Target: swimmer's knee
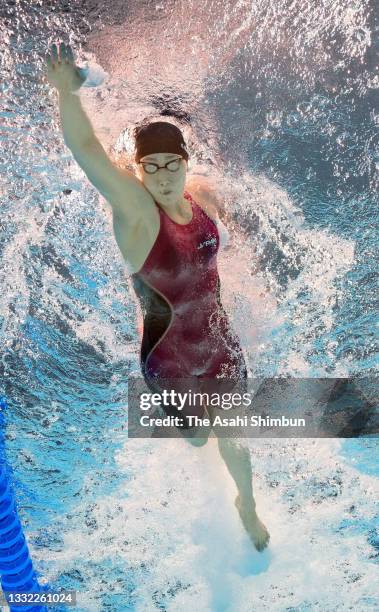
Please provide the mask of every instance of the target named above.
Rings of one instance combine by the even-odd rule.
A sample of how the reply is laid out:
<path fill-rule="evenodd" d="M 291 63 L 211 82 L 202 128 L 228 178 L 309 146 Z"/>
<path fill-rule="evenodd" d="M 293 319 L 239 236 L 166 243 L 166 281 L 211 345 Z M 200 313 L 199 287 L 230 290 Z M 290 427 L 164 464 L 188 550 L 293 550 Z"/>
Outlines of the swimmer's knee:
<path fill-rule="evenodd" d="M 188 437 L 186 435 L 185 440 L 193 446 L 197 447 L 201 447 L 205 445 L 207 443 L 208 439 L 209 438 L 198 438 L 192 437 L 194 438 Z"/>

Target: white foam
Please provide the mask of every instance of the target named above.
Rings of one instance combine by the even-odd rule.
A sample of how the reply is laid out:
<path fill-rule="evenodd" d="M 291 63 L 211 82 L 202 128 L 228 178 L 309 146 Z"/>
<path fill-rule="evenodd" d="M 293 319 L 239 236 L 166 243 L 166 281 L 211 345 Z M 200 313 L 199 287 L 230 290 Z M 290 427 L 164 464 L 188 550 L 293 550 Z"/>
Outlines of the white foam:
<path fill-rule="evenodd" d="M 106 497 L 98 497 L 90 516 L 97 521 L 97 527 L 90 535 L 84 520 L 88 503 L 83 498 L 76 508 L 71 524 L 64 522 L 65 538 L 62 553 L 38 549 L 34 553 L 45 560 L 47 577 L 51 580 L 62 571 L 79 570 L 85 578 L 85 593 L 78 597 L 86 609 L 96 609 L 94 592 L 111 587 L 122 592 L 122 584 L 107 576 L 107 587 L 99 585 L 96 569 L 112 561 L 114 568 L 125 572 L 135 584 L 136 610 L 150 610 L 154 601 L 163 601 L 169 610 L 198 607 L 207 610 L 246 610 L 246 601 L 254 609 L 282 610 L 308 601 L 313 608 L 328 609 L 331 603 L 337 608 L 351 602 L 355 609 L 364 610 L 359 599 L 375 596 L 374 565 L 369 558 L 370 549 L 364 527 L 353 527 L 371 520 L 375 504 L 374 478 L 362 475 L 337 457 L 341 443 L 336 440 L 263 440 L 250 442 L 254 477 L 254 490 L 258 512 L 271 534 L 270 546 L 262 553 L 256 552 L 244 531 L 233 503 L 236 491 L 229 474 L 217 455 L 215 440 L 200 449 L 191 447 L 182 440 L 156 440 L 129 440 L 117 456 L 118 468 L 125 478 L 118 490 Z M 87 492 L 96 486 L 97 475 L 89 473 L 86 485 Z M 343 519 L 352 519 L 352 527 L 341 528 Z"/>

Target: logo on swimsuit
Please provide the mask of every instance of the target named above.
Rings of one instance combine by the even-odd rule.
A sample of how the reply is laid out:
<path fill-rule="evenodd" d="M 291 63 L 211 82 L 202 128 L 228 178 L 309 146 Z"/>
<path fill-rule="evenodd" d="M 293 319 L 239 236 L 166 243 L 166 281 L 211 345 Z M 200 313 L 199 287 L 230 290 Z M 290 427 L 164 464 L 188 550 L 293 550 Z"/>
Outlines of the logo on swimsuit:
<path fill-rule="evenodd" d="M 215 237 L 212 238 L 201 243 L 200 244 L 197 248 L 198 250 L 204 248 L 205 246 L 216 245 L 217 241 Z"/>

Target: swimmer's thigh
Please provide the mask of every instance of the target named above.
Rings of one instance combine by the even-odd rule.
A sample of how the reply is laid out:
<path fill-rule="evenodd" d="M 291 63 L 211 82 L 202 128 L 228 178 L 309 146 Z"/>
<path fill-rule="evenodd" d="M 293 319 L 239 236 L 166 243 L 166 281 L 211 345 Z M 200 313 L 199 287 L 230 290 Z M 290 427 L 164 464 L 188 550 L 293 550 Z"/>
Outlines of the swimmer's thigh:
<path fill-rule="evenodd" d="M 245 407 L 234 406 L 230 408 L 230 403 L 234 394 L 237 393 L 241 396 L 247 391 L 248 384 L 246 368 L 239 379 L 232 379 L 222 378 L 210 380 L 204 380 L 202 386 L 202 390 L 206 389 L 212 399 L 216 396 L 219 398 L 215 405 L 207 404 L 206 409 L 210 419 L 212 428 L 212 436 L 219 438 L 224 438 L 233 439 L 237 441 L 241 444 L 242 439 L 246 441 L 251 435 L 251 429 L 245 425 L 245 418 L 248 413 Z M 228 403 L 228 410 L 221 407 L 225 399 Z M 231 420 L 237 423 L 236 425 L 229 425 Z"/>

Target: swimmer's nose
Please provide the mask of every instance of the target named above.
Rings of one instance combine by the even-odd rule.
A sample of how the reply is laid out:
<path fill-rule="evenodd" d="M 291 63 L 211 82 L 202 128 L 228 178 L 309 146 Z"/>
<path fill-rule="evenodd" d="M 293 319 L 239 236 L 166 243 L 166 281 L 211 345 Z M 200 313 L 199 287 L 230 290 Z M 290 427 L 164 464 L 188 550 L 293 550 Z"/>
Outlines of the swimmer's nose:
<path fill-rule="evenodd" d="M 170 185 L 170 179 L 169 181 L 168 177 L 162 177 L 164 176 L 160 177 L 159 184 L 161 187 L 165 187 L 169 185 Z"/>

